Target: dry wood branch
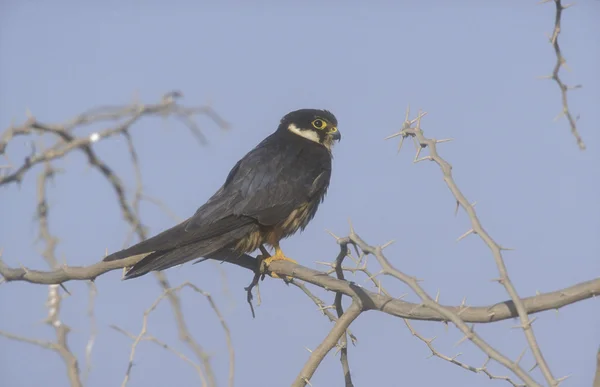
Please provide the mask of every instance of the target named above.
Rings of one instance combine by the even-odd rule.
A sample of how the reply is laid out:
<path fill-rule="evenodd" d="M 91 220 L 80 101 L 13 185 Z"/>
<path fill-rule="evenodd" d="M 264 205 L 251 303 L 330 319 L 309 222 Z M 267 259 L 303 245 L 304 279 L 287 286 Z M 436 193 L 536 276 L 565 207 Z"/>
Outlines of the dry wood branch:
<path fill-rule="evenodd" d="M 269 270 L 281 276 L 289 276 L 333 292 L 340 292 L 350 297 L 356 296 L 358 293 L 369 300 L 370 309 L 375 309 L 394 316 L 413 320 L 446 321 L 444 317 L 435 311 L 423 309 L 414 311 L 416 304 L 404 301 L 370 291 L 350 281 L 342 281 L 323 272 L 287 262 L 274 261 L 269 266 Z M 39 284 L 58 284 L 73 280 L 86 280 L 93 279 L 104 273 L 133 265 L 145 256 L 139 255 L 122 260 L 106 262 L 101 262 L 85 267 L 64 266 L 54 271 L 39 271 L 26 268 L 10 268 L 0 258 L 0 273 L 7 282 L 16 281 L 23 281 Z M 534 296 L 523 298 L 522 301 L 528 313 L 531 314 L 559 308 L 600 295 L 600 279 L 594 279 L 552 292 L 538 294 Z M 518 316 L 512 301 L 508 300 L 485 306 L 472 306 L 460 314 L 464 321 L 470 323 L 490 323 L 513 318 Z M 256 269 L 256 259 L 248 255 L 244 255 L 239 258 L 227 262 L 247 269 L 254 273 Z M 464 309 L 459 306 L 442 306 L 447 309 L 457 313 Z"/>
<path fill-rule="evenodd" d="M 345 386 L 348 387 L 353 387 L 353 384 L 350 371 L 348 356 L 348 351 L 347 328 L 341 336 L 339 344 L 340 352 L 340 359 L 344 376 Z M 333 269 L 335 270 L 337 278 L 343 281 L 345 280 L 344 272 L 342 266 L 344 260 L 348 255 L 348 250 L 347 245 L 340 245 L 340 252 L 335 261 Z M 342 302 L 342 292 L 336 292 L 334 303 L 338 319 L 342 318 L 344 312 Z"/>
<path fill-rule="evenodd" d="M 514 382 L 510 377 L 493 375 L 487 368 L 487 364 L 491 359 L 488 357 L 485 363 L 480 367 L 475 367 L 460 361 L 457 359 L 460 353 L 452 357 L 447 356 L 436 350 L 433 345 L 434 338 L 428 339 L 424 337 L 415 330 L 407 317 L 402 319 L 413 336 L 417 337 L 420 341 L 424 342 L 432 353 L 432 355 L 456 365 L 464 369 L 477 373 L 482 373 L 486 375 L 491 379 L 504 380 L 506 381 L 515 387 L 520 387 L 524 386 Z M 353 272 L 351 273 L 362 272 L 367 276 L 367 280 L 371 281 L 377 288 L 380 295 L 382 293 L 389 296 L 389 292 L 383 287 L 380 280 L 376 279 L 374 275 L 367 269 L 366 264 L 362 264 L 362 258 L 366 259 L 364 252 L 358 254 L 362 257 L 357 262 L 357 267 L 353 268 L 342 268 L 343 270 Z M 439 304 L 439 291 L 437 296 L 436 294 L 435 302 Z M 463 309 L 456 314 L 460 315 L 460 312 L 467 309 Z M 391 242 L 389 242 L 383 246 L 388 246 Z M 337 240 L 341 239 L 336 237 Z"/>
<path fill-rule="evenodd" d="M 124 379 L 122 383 L 122 387 L 126 386 L 131 376 L 131 371 L 133 367 L 136 349 L 139 343 L 144 340 L 151 340 L 156 342 L 165 348 L 170 350 L 179 356 L 183 356 L 171 349 L 154 338 L 148 338 L 147 332 L 148 330 L 148 320 L 150 315 L 156 308 L 163 299 L 168 298 L 169 294 L 175 294 L 184 288 L 188 287 L 206 298 L 218 319 L 224 331 L 229 353 L 230 366 L 229 369 L 229 386 L 234 386 L 234 361 L 235 355 L 232 343 L 230 331 L 224 319 L 211 295 L 190 282 L 186 282 L 174 288 L 169 288 L 163 292 L 144 313 L 141 332 L 134 338 L 130 353 L 129 362 Z M 203 386 L 212 386 L 214 382 L 204 376 L 204 372 L 200 368 L 199 373 Z M 125 331 L 117 327 L 114 328 L 126 334 Z M 188 359 L 185 359 L 188 363 L 195 364 Z M 204 371 L 207 369 L 204 366 Z"/>
<path fill-rule="evenodd" d="M 50 285 L 48 288 L 48 297 L 46 306 L 48 307 L 48 315 L 45 321 L 48 325 L 54 329 L 57 338 L 55 350 L 60 354 L 67 368 L 67 374 L 72 387 L 79 387 L 83 385 L 80 378 L 80 372 L 76 356 L 69 349 L 67 337 L 71 329 L 60 318 L 60 311 L 62 300 L 59 285 Z M 37 214 L 39 225 L 40 238 L 45 242 L 45 247 L 42 255 L 51 268 L 57 267 L 58 263 L 55 255 L 55 251 L 58 239 L 51 234 L 48 225 L 48 211 L 49 207 L 47 197 L 46 189 L 48 180 L 52 178 L 55 172 L 48 161 L 44 169 L 40 174 L 38 179 L 37 194 L 38 199 Z"/>
<path fill-rule="evenodd" d="M 18 136 L 28 135 L 51 134 L 59 139 L 54 146 L 40 153 L 35 153 L 26 159 L 23 164 L 7 174 L 0 177 L 0 186 L 11 183 L 21 181 L 24 175 L 35 165 L 61 158 L 76 149 L 80 149 L 87 153 L 93 143 L 125 132 L 142 117 L 160 115 L 164 117 L 172 116 L 183 120 L 191 131 L 197 135 L 198 127 L 194 120 L 195 115 L 204 115 L 208 117 L 222 129 L 228 128 L 228 124 L 209 106 L 191 107 L 182 106 L 176 102 L 175 97 L 181 97 L 181 92 L 167 93 L 159 103 L 146 105 L 136 103 L 124 106 L 105 107 L 84 113 L 62 124 L 46 124 L 38 121 L 31 115 L 23 125 L 16 127 L 11 127 L 0 136 L 0 155 L 4 154 L 11 140 Z M 97 132 L 85 137 L 76 137 L 73 133 L 75 129 L 84 125 L 94 123 L 119 121 L 125 120 L 112 128 Z"/>
<path fill-rule="evenodd" d="M 552 74 L 543 78 L 545 78 L 554 80 L 560 89 L 561 93 L 562 110 L 555 119 L 556 120 L 563 116 L 566 116 L 568 120 L 572 134 L 576 140 L 578 146 L 581 150 L 585 150 L 586 146 L 578 131 L 576 124 L 578 117 L 575 119 L 569 109 L 567 94 L 568 90 L 581 88 L 581 85 L 571 86 L 566 85 L 561 79 L 559 75 L 559 71 L 563 67 L 567 68 L 566 61 L 559 45 L 558 38 L 561 32 L 561 20 L 563 11 L 569 6 L 562 5 L 562 0 L 553 0 L 556 8 L 554 28 L 551 36 L 549 36 L 549 41 L 553 46 L 556 56 L 556 62 L 554 66 Z M 543 0 L 542 3 L 546 3 L 552 0 Z"/>
<path fill-rule="evenodd" d="M 435 337 L 428 339 L 424 337 L 413 328 L 408 319 L 402 319 L 413 336 L 417 337 L 421 341 L 425 343 L 431 352 L 431 355 L 456 365 L 466 370 L 476 373 L 482 373 L 486 375 L 491 379 L 500 380 L 505 380 L 513 386 L 516 387 L 524 387 L 524 385 L 515 383 L 509 376 L 498 376 L 493 374 L 488 370 L 487 365 L 490 359 L 489 356 L 481 367 L 475 367 L 460 361 L 457 359 L 460 353 L 452 357 L 443 354 L 434 348 L 433 343 Z"/>
<path fill-rule="evenodd" d="M 500 276 L 498 281 L 502 284 L 511 298 L 517 311 L 525 336 L 535 359 L 548 385 L 554 387 L 558 385 L 558 381 L 554 377 L 542 353 L 532 328 L 532 322 L 523 303 L 509 277 L 503 258 L 502 252 L 503 248 L 491 237 L 483 227 L 472 204 L 459 189 L 452 175 L 452 166 L 440 156 L 437 150 L 438 140 L 425 137 L 420 125 L 422 117 L 426 114 L 419 112 L 417 118 L 409 120 L 410 109 L 407 109 L 404 123 L 400 132 L 387 138 L 398 136 L 404 138 L 409 137 L 413 138 L 417 151 L 415 162 L 426 160 L 434 161 L 440 167 L 445 182 L 459 204 L 468 214 L 471 224 L 471 229 L 464 236 L 474 233 L 478 235 L 491 251 Z M 429 155 L 419 159 L 420 151 L 425 148 L 429 148 Z"/>
<path fill-rule="evenodd" d="M 22 165 L 0 176 L 0 186 L 21 181 L 24 175 L 36 165 L 64 157 L 76 150 L 82 151 L 87 158 L 88 163 L 102 175 L 115 191 L 122 215 L 141 241 L 147 237 L 139 215 L 139 202 L 143 196 L 140 170 L 136 152 L 130 137 L 130 129 L 141 117 L 154 116 L 173 117 L 183 122 L 197 139 L 203 144 L 207 141 L 193 118 L 198 115 L 205 115 L 222 129 L 227 129 L 228 125 L 210 106 L 188 107 L 179 104 L 175 101 L 182 96 L 180 92 L 166 93 L 159 103 L 145 105 L 136 102 L 125 106 L 110 106 L 88 111 L 62 124 L 49 124 L 41 122 L 31 115 L 24 124 L 18 127 L 12 127 L 5 131 L 0 138 L 0 154 L 5 154 L 7 147 L 16 136 L 48 136 L 56 141 L 49 149 L 38 152 L 34 148 L 32 154 L 26 158 Z M 107 164 L 99 158 L 93 148 L 93 144 L 119 135 L 126 137 L 129 151 L 136 174 L 136 193 L 131 206 L 128 202 L 122 180 Z M 201 360 L 206 371 L 209 385 L 215 385 L 215 379 L 208 355 L 192 337 L 185 322 L 178 297 L 175 293 L 167 293 L 177 324 L 180 338 Z M 112 122 L 113 127 L 87 135 L 78 137 L 74 132 L 86 124 Z M 154 273 L 160 285 L 165 292 L 170 286 L 164 273 Z M 78 274 L 76 269 L 74 274 L 67 266 L 53 268 L 60 275 Z M 127 260 L 130 265 L 136 262 L 144 256 L 138 256 Z M 46 207 L 38 206 L 39 213 L 46 211 Z"/>
<path fill-rule="evenodd" d="M 184 361 L 189 364 L 194 368 L 198 375 L 203 387 L 207 385 L 202 368 L 199 364 L 195 363 L 189 358 L 184 354 L 178 351 L 172 347 L 153 336 L 145 335 L 140 341 L 150 341 L 171 352 Z M 110 327 L 119 332 L 125 335 L 131 339 L 136 340 L 137 336 L 130 333 L 115 325 L 111 325 Z"/>
<path fill-rule="evenodd" d="M 340 245 L 349 244 L 353 244 L 359 247 L 364 253 L 374 255 L 381 266 L 383 270 L 383 274 L 391 276 L 401 281 L 410 287 L 419 297 L 423 302 L 415 307 L 415 309 L 425 308 L 434 310 L 444 317 L 446 321 L 451 321 L 465 336 L 469 340 L 484 352 L 488 356 L 516 374 L 522 380 L 529 386 L 540 386 L 526 371 L 521 368 L 519 364 L 515 363 L 491 346 L 480 336 L 474 331 L 473 326 L 469 327 L 459 313 L 450 310 L 440 305 L 432 298 L 425 291 L 419 284 L 416 278 L 410 276 L 393 267 L 385 256 L 381 247 L 374 247 L 369 245 L 365 242 L 351 229 L 350 237 L 339 240 Z"/>
<path fill-rule="evenodd" d="M 340 339 L 345 333 L 351 324 L 363 311 L 358 301 L 354 301 L 351 305 L 337 321 L 334 326 L 325 339 L 311 354 L 308 360 L 292 385 L 295 387 L 303 387 L 309 383 L 316 370 L 324 358 L 331 349 L 335 347 Z"/>

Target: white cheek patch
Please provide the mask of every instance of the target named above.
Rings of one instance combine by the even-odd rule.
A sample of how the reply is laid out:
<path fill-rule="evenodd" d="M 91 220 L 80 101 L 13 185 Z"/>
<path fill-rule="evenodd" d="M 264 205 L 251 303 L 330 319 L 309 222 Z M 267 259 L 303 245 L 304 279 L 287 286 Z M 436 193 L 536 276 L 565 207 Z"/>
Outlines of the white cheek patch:
<path fill-rule="evenodd" d="M 288 130 L 300 136 L 312 141 L 321 144 L 320 139 L 318 134 L 313 130 L 302 130 L 298 128 L 293 124 L 288 125 Z"/>

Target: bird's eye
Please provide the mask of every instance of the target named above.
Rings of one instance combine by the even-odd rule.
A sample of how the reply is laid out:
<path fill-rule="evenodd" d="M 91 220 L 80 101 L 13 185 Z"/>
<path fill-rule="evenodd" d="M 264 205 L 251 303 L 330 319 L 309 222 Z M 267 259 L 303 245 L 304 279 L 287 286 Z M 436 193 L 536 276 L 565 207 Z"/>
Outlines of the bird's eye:
<path fill-rule="evenodd" d="M 312 124 L 316 129 L 324 129 L 327 125 L 324 121 L 320 119 L 317 119 L 313 121 Z"/>
<path fill-rule="evenodd" d="M 337 130 L 337 127 L 333 127 L 329 130 L 332 134 L 333 133 L 337 132 L 338 128 Z"/>

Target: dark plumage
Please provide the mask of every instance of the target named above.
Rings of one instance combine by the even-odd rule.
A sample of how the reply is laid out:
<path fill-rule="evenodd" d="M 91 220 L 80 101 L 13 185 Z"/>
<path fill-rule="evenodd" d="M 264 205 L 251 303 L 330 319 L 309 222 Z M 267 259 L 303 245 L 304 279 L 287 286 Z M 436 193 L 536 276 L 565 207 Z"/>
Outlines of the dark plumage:
<path fill-rule="evenodd" d="M 302 109 L 290 113 L 283 117 L 277 130 L 265 139 L 246 155 L 233 167 L 221 188 L 187 220 L 155 236 L 128 248 L 107 256 L 103 261 L 110 261 L 140 254 L 150 253 L 125 273 L 125 279 L 134 278 L 156 270 L 162 270 L 195 259 L 227 250 L 230 255 L 252 252 L 264 243 L 275 247 L 275 254 L 268 261 L 280 259 L 291 260 L 284 255 L 279 246 L 280 240 L 304 229 L 315 214 L 327 191 L 330 182 L 332 158 L 331 150 L 334 140 L 341 139 L 335 116 L 326 110 Z"/>

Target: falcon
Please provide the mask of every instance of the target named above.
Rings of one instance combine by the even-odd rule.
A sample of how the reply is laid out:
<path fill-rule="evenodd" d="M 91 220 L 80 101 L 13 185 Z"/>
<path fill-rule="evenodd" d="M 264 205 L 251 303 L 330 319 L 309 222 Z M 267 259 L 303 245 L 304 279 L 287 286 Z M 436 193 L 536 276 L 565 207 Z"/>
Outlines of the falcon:
<path fill-rule="evenodd" d="M 195 259 L 226 254 L 233 257 L 252 252 L 264 244 L 275 249 L 274 254 L 264 260 L 267 266 L 274 260 L 295 261 L 284 254 L 280 246 L 280 241 L 305 228 L 315 215 L 328 190 L 332 168 L 332 149 L 335 142 L 341 140 L 336 117 L 328 110 L 302 109 L 287 113 L 280 121 L 279 127 L 234 165 L 223 184 L 212 197 L 196 211 L 194 215 L 177 225 L 135 245 L 105 257 L 103 261 L 113 261 L 136 255 L 148 254 L 125 273 L 124 280 L 138 277 L 153 271 L 160 271 Z"/>

